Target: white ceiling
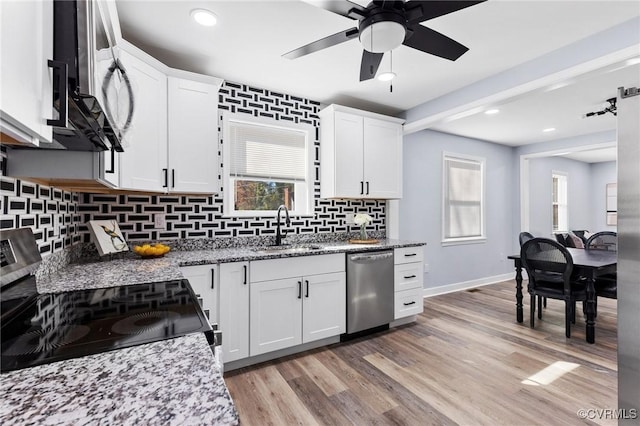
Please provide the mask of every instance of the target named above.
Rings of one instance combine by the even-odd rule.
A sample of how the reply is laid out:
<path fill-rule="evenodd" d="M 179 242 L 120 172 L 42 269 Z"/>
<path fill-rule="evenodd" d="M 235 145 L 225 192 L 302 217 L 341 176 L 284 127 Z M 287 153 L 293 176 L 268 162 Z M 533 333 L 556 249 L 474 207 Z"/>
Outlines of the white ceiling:
<path fill-rule="evenodd" d="M 617 161 L 617 147 L 608 147 L 610 148 L 605 148 L 585 150 L 567 153 L 559 156 L 571 159 L 588 163 L 597 163 L 602 162 Z"/>
<path fill-rule="evenodd" d="M 357 22 L 301 1 L 222 1 L 116 0 L 123 37 L 170 66 L 315 100 L 325 104 L 334 103 L 394 115 L 607 29 L 640 15 L 640 1 L 577 0 L 492 0 L 423 23 L 465 45 L 471 49 L 454 63 L 404 46 L 393 51 L 393 69 L 397 76 L 390 94 L 389 85 L 376 79 L 358 82 L 362 48 L 356 39 L 292 60 L 281 58 L 282 54 L 323 37 L 357 26 Z M 615 121 L 610 115 L 581 119 L 580 115 L 599 108 L 606 98 L 614 96 L 615 87 L 640 85 L 632 83 L 633 73 L 640 74 L 636 65 L 601 75 L 590 75 L 564 88 L 532 94 L 500 105 L 501 113 L 491 117 L 481 114 L 436 125 L 437 130 L 514 145 L 615 128 Z M 195 8 L 207 8 L 218 15 L 218 24 L 214 27 L 202 27 L 193 23 L 189 12 Z M 540 136 L 540 127 L 557 127 L 555 134 Z M 389 67 L 389 54 L 385 54 L 379 72 Z M 368 0 L 354 0 L 365 6 Z"/>

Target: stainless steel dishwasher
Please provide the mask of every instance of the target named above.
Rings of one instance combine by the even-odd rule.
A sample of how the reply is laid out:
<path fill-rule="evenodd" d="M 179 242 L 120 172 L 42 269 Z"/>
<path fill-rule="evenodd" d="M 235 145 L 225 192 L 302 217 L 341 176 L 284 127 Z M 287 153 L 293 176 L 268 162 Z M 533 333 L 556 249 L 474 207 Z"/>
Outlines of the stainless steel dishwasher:
<path fill-rule="evenodd" d="M 376 327 L 389 324 L 394 318 L 394 267 L 393 250 L 351 254 L 347 256 L 347 334 L 351 334 Z"/>

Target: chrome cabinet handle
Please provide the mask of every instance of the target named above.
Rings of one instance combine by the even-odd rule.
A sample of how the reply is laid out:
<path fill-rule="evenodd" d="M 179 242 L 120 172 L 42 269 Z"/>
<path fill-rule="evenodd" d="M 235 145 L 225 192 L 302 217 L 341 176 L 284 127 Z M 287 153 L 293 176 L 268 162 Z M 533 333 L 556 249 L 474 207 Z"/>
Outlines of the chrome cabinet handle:
<path fill-rule="evenodd" d="M 66 62 L 53 60 L 48 60 L 48 67 L 58 70 L 58 78 L 59 104 L 59 119 L 47 119 L 46 123 L 50 126 L 63 127 L 67 127 L 68 123 L 68 65 Z"/>

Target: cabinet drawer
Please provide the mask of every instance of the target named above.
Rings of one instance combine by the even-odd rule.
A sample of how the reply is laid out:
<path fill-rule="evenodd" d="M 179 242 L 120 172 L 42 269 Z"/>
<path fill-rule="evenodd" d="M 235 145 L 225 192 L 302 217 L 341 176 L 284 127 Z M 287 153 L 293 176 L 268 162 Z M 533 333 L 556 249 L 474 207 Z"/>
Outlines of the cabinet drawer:
<path fill-rule="evenodd" d="M 250 262 L 250 281 L 255 282 L 273 280 L 285 278 L 306 276 L 345 271 L 345 255 L 342 253 L 335 254 L 293 257 L 289 258 L 269 259 Z"/>
<path fill-rule="evenodd" d="M 423 312 L 423 288 L 417 288 L 408 290 L 395 292 L 395 301 L 394 318 L 397 319 L 418 314 Z"/>
<path fill-rule="evenodd" d="M 423 248 L 422 246 L 417 246 L 413 247 L 409 247 L 397 248 L 394 251 L 394 264 L 400 264 L 418 262 L 423 262 L 424 259 Z"/>
<path fill-rule="evenodd" d="M 394 287 L 395 291 L 401 291 L 416 288 L 423 288 L 423 283 L 422 262 L 417 262 L 413 263 L 395 265 L 394 270 Z"/>

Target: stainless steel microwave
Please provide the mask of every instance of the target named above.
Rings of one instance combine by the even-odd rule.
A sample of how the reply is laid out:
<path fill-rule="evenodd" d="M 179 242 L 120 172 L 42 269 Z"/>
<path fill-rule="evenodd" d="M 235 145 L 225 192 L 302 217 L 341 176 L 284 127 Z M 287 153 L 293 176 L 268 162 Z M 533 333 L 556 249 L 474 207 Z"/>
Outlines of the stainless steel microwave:
<path fill-rule="evenodd" d="M 54 69 L 54 104 L 59 112 L 59 118 L 50 122 L 53 127 L 54 148 L 84 151 L 98 151 L 109 150 L 123 152 L 121 140 L 133 114 L 133 94 L 125 69 L 113 54 L 114 36 L 108 15 L 102 10 L 98 1 L 92 0 L 54 0 L 54 59 L 51 64 Z M 124 82 L 129 96 L 128 111 L 114 111 L 121 103 L 109 101 L 109 86 L 117 81 Z M 110 61 L 107 72 L 100 84 L 96 82 L 97 69 L 96 60 Z M 124 116 L 125 120 L 118 123 L 118 118 Z"/>

